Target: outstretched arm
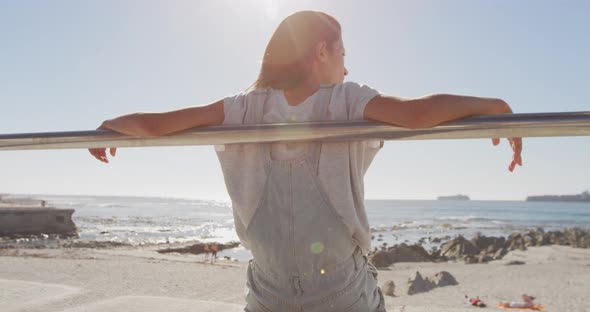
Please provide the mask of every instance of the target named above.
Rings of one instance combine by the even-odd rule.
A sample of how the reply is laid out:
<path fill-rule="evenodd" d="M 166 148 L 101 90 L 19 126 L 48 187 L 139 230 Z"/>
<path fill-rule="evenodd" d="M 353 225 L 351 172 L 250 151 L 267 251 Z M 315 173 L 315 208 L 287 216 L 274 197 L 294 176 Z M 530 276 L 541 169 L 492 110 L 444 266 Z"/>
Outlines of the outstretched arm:
<path fill-rule="evenodd" d="M 112 119 L 104 121 L 98 129 L 110 130 L 132 136 L 141 137 L 157 137 L 185 130 L 196 127 L 219 125 L 223 123 L 224 117 L 223 99 L 214 103 L 204 106 L 194 107 L 162 113 L 136 113 L 122 116 Z M 105 163 L 109 162 L 106 152 L 106 148 L 90 148 L 89 151 L 95 158 Z M 116 148 L 110 148 L 111 157 L 116 155 Z"/>
<path fill-rule="evenodd" d="M 412 129 L 426 128 L 430 128 L 440 124 L 446 122 L 471 116 L 485 114 L 497 114 L 512 113 L 512 111 L 507 103 L 502 100 L 494 98 L 487 98 L 442 94 L 437 94 L 424 97 L 411 99 L 405 99 L 388 96 L 378 96 L 369 101 L 365 109 L 364 114 L 365 119 L 369 119 Z"/>
<path fill-rule="evenodd" d="M 209 105 L 189 108 L 160 113 L 136 113 L 122 116 L 112 119 L 104 121 L 99 128 L 111 130 L 132 136 L 145 137 L 157 137 L 185 130 L 196 127 L 218 125 L 222 123 L 224 118 L 223 105 L 223 99 Z"/>
<path fill-rule="evenodd" d="M 506 102 L 500 99 L 443 94 L 434 95 L 412 99 L 405 99 L 387 96 L 377 96 L 370 100 L 365 109 L 364 114 L 365 119 L 373 120 L 403 127 L 412 129 L 429 128 L 450 121 L 476 115 L 491 114 L 511 114 L 512 110 Z M 508 169 L 512 172 L 517 165 L 522 166 L 522 160 L 521 156 L 522 148 L 522 138 L 507 138 L 513 151 L 513 157 Z M 499 139 L 492 139 L 493 145 L 499 145 Z"/>

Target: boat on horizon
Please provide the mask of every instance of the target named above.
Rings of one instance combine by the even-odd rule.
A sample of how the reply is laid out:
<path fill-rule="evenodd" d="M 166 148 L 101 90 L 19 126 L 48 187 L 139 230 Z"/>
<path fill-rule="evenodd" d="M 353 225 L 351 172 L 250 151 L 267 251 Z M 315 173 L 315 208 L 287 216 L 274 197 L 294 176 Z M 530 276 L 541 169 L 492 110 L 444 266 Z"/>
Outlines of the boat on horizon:
<path fill-rule="evenodd" d="M 470 200 L 469 196 L 461 194 L 456 194 L 458 195 L 445 196 L 441 196 L 437 197 L 437 200 L 458 200 L 465 201 Z"/>
<path fill-rule="evenodd" d="M 532 196 L 528 196 L 525 201 L 539 201 L 562 202 L 590 202 L 590 192 L 588 191 L 581 192 L 583 193 L 572 195 L 548 195 Z"/>

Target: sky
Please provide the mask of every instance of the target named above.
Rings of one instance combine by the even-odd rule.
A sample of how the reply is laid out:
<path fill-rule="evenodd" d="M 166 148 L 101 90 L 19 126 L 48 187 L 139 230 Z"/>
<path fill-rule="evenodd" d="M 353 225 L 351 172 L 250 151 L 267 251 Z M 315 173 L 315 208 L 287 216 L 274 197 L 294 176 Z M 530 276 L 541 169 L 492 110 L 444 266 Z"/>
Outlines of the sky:
<path fill-rule="evenodd" d="M 589 111 L 590 42 L 588 38 L 590 1 L 328 1 L 324 0 L 178 1 L 0 1 L 0 134 L 87 130 L 95 129 L 103 120 L 134 112 L 158 112 L 208 104 L 244 90 L 256 79 L 264 49 L 273 31 L 283 18 L 299 10 L 319 10 L 336 17 L 342 25 L 349 81 L 367 84 L 385 94 L 410 98 L 439 93 L 444 93 L 501 98 L 508 102 L 516 113 Z M 365 194 L 368 199 L 434 199 L 439 195 L 466 194 L 478 200 L 523 200 L 529 195 L 579 193 L 590 188 L 590 137 L 525 138 L 523 153 L 523 166 L 510 173 L 507 169 L 511 159 L 511 151 L 506 141 L 494 148 L 490 140 L 389 141 L 376 157 L 365 178 Z M 228 200 L 223 178 L 213 146 L 181 147 L 122 148 L 109 165 L 96 161 L 85 149 L 0 152 L 0 193 L 147 196 Z"/>

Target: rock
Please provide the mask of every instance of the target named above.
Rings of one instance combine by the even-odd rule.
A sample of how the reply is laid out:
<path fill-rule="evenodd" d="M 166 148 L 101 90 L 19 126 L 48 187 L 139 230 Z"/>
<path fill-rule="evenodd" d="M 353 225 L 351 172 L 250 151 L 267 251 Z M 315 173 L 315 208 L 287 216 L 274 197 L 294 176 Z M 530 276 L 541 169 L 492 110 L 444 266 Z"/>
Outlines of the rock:
<path fill-rule="evenodd" d="M 527 234 L 530 238 L 528 239 L 530 244 L 532 244 L 529 246 L 543 246 L 548 244 L 548 240 L 545 239 L 545 233 L 543 229 L 541 228 L 536 228 L 538 229 L 530 230 Z"/>
<path fill-rule="evenodd" d="M 586 231 L 579 228 L 567 228 L 563 230 L 565 238 L 572 247 L 579 248 L 590 248 L 590 231 Z"/>
<path fill-rule="evenodd" d="M 512 233 L 508 238 L 505 244 L 505 248 L 509 251 L 518 249 L 519 250 L 523 250 L 523 251 L 527 249 L 525 243 L 524 239 L 522 234 L 518 233 Z"/>
<path fill-rule="evenodd" d="M 525 250 L 529 247 L 534 246 L 559 245 L 571 246 L 578 248 L 590 248 L 590 231 L 578 228 L 567 228 L 560 231 L 551 231 L 545 232 L 541 227 L 524 233 L 514 233 L 509 236 L 504 245 L 506 252 L 517 249 L 520 250 Z"/>
<path fill-rule="evenodd" d="M 590 248 L 590 234 L 587 232 L 586 236 L 581 239 L 578 246 L 574 246 L 574 247 L 583 248 Z"/>
<path fill-rule="evenodd" d="M 524 245 L 527 247 L 536 246 L 537 244 L 537 237 L 536 233 L 532 232 L 528 232 L 523 235 Z"/>
<path fill-rule="evenodd" d="M 479 261 L 478 257 L 469 255 L 470 256 L 465 256 L 464 259 L 465 263 L 468 264 L 474 264 L 479 262 Z"/>
<path fill-rule="evenodd" d="M 565 229 L 563 233 L 559 231 L 551 231 L 549 232 L 550 238 L 550 244 L 559 245 L 569 245 L 569 242 L 565 234 Z"/>
<path fill-rule="evenodd" d="M 514 261 L 510 261 L 504 265 L 524 265 L 525 263 L 524 261 L 512 260 Z"/>
<path fill-rule="evenodd" d="M 424 279 L 418 271 L 416 271 L 416 272 L 413 276 L 408 279 L 408 285 L 407 294 L 409 295 L 418 294 L 416 293 L 426 292 L 434 288 L 434 286 L 431 282 Z"/>
<path fill-rule="evenodd" d="M 386 249 L 383 245 L 380 250 L 369 256 L 369 260 L 378 268 L 385 268 L 396 262 L 430 262 L 436 260 L 436 257 L 431 256 L 421 245 L 408 245 L 403 243 Z"/>
<path fill-rule="evenodd" d="M 458 285 L 458 283 L 456 280 L 449 272 L 445 271 L 440 271 L 442 272 L 437 273 L 431 278 L 427 278 L 427 280 L 430 280 L 436 287 L 440 287 Z"/>
<path fill-rule="evenodd" d="M 199 254 L 204 253 L 205 243 L 199 242 L 198 243 L 191 245 L 183 247 L 177 248 L 169 248 L 157 250 L 158 253 L 182 253 Z M 232 242 L 224 244 L 218 243 L 217 244 L 219 252 L 225 249 L 233 248 L 239 246 L 239 242 Z"/>
<path fill-rule="evenodd" d="M 494 259 L 492 257 L 488 255 L 482 254 L 483 255 L 479 255 L 478 259 L 478 263 L 486 263 Z"/>
<path fill-rule="evenodd" d="M 431 261 L 451 259 L 456 260 L 462 259 L 467 263 L 484 263 L 493 260 L 502 259 L 510 250 L 527 250 L 527 247 L 535 246 L 556 245 L 568 245 L 577 248 L 590 248 L 590 230 L 578 228 L 568 228 L 558 231 L 549 231 L 545 232 L 542 228 L 537 228 L 520 233 L 513 233 L 506 238 L 502 237 L 487 237 L 478 233 L 469 242 L 460 236 L 444 243 L 438 249 L 434 248 L 429 254 Z M 438 242 L 446 238 L 429 238 L 429 242 Z"/>
<path fill-rule="evenodd" d="M 529 247 L 534 246 L 557 245 L 568 245 L 579 248 L 590 248 L 590 231 L 577 228 L 566 228 L 561 231 L 550 231 L 546 232 L 540 228 L 536 228 L 538 229 L 530 230 L 524 233 L 514 233 L 509 236 L 504 246 L 507 251 L 518 249 L 519 250 L 525 250 Z"/>
<path fill-rule="evenodd" d="M 440 237 L 436 237 L 431 239 L 431 243 L 440 243 L 444 241 L 450 240 L 451 238 L 451 236 L 447 235 L 446 236 Z"/>
<path fill-rule="evenodd" d="M 394 297 L 395 285 L 394 281 L 390 280 L 387 280 L 383 285 L 382 290 L 383 294 L 387 296 L 390 296 Z"/>
<path fill-rule="evenodd" d="M 505 248 L 500 248 L 502 249 L 497 250 L 493 257 L 493 260 L 498 260 L 503 258 L 503 256 L 505 256 L 507 252 Z"/>
<path fill-rule="evenodd" d="M 495 254 L 498 250 L 503 248 L 505 243 L 505 237 L 487 237 L 478 233 L 473 237 L 471 241 L 482 253 L 486 254 L 491 255 Z"/>
<path fill-rule="evenodd" d="M 542 246 L 547 244 L 548 242 L 544 240 L 544 235 L 545 233 L 543 229 L 539 227 L 537 228 L 528 232 L 531 237 L 533 237 L 535 241 L 535 245 L 533 246 Z"/>
<path fill-rule="evenodd" d="M 480 249 L 471 242 L 467 240 L 462 236 L 458 236 L 458 237 L 450 241 L 446 242 L 441 245 L 440 251 L 440 255 L 447 258 L 452 259 L 457 259 L 462 258 L 466 256 L 473 256 L 479 254 Z"/>
<path fill-rule="evenodd" d="M 71 242 L 67 242 L 62 245 L 63 248 L 95 248 L 99 249 L 104 248 L 113 248 L 117 247 L 130 246 L 130 244 L 120 242 L 110 241 L 69 241 Z"/>
<path fill-rule="evenodd" d="M 458 282 L 456 280 L 449 272 L 443 271 L 437 273 L 431 277 L 423 278 L 417 270 L 416 273 L 408 279 L 408 285 L 407 294 L 411 295 L 423 292 L 426 292 L 436 287 L 442 287 L 447 286 L 458 285 Z"/>
<path fill-rule="evenodd" d="M 392 258 L 392 255 L 387 251 L 379 250 L 369 257 L 369 261 L 377 268 L 386 268 L 390 266 L 394 262 Z"/>
<path fill-rule="evenodd" d="M 394 262 L 430 262 L 434 260 L 422 246 L 418 245 L 412 245 L 400 244 L 389 248 L 388 252 L 392 253 L 392 258 Z"/>

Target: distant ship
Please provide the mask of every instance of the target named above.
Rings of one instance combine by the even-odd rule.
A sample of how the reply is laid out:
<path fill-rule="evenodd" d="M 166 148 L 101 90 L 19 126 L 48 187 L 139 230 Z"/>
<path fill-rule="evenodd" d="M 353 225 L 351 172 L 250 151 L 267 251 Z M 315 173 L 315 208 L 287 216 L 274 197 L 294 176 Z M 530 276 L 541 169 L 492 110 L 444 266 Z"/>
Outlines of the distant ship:
<path fill-rule="evenodd" d="M 532 196 L 528 196 L 525 201 L 548 201 L 571 202 L 590 202 L 590 193 L 587 191 L 583 192 L 583 193 L 575 195 L 552 195 Z"/>
<path fill-rule="evenodd" d="M 437 200 L 457 200 L 466 201 L 471 199 L 466 195 L 458 194 L 459 195 L 445 196 L 441 196 L 437 197 Z"/>

